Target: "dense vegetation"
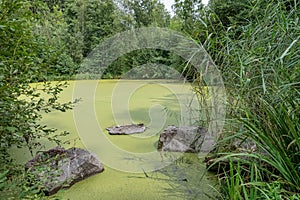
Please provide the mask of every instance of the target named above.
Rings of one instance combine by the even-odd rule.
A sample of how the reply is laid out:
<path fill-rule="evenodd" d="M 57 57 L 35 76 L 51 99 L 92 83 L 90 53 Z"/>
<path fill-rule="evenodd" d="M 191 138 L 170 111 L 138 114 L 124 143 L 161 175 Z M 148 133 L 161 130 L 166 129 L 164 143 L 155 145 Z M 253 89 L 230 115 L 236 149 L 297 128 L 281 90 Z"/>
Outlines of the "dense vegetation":
<path fill-rule="evenodd" d="M 226 85 L 228 98 L 228 109 L 226 127 L 218 148 L 217 161 L 230 160 L 229 168 L 219 169 L 224 176 L 220 181 L 225 185 L 220 195 L 225 199 L 300 199 L 300 186 L 300 111 L 300 89 L 300 25 L 299 19 L 300 13 L 299 2 L 295 0 L 243 0 L 239 1 L 225 0 L 211 0 L 208 6 L 201 5 L 201 0 L 175 0 L 173 17 L 165 10 L 164 5 L 156 0 L 125 0 L 119 1 L 107 0 L 103 1 L 95 0 L 50 0 L 44 1 L 34 0 L 0 0 L 0 138 L 1 142 L 0 151 L 0 191 L 4 198 L 34 198 L 37 188 L 27 186 L 24 179 L 22 169 L 17 167 L 7 151 L 11 146 L 26 147 L 33 153 L 39 146 L 38 139 L 45 138 L 57 142 L 57 135 L 63 135 L 67 133 L 56 133 L 55 129 L 40 125 L 41 112 L 64 111 L 72 107 L 70 102 L 58 103 L 58 95 L 66 84 L 59 82 L 55 84 L 44 83 L 39 89 L 30 87 L 30 83 L 51 80 L 66 80 L 74 78 L 82 61 L 102 40 L 119 32 L 142 27 L 158 26 L 182 32 L 204 46 L 221 71 Z M 171 66 L 188 77 L 197 77 L 199 74 L 185 68 L 186 63 L 179 57 L 168 52 L 154 49 L 148 49 L 125 55 L 116 61 L 105 72 L 102 78 L 118 78 L 136 66 L 148 63 L 157 63 Z M 239 152 L 225 147 L 238 139 L 242 141 L 252 141 L 256 143 L 255 151 Z M 162 78 L 161 75 L 153 72 L 147 78 Z M 47 99 L 41 98 L 41 93 L 47 93 Z"/>

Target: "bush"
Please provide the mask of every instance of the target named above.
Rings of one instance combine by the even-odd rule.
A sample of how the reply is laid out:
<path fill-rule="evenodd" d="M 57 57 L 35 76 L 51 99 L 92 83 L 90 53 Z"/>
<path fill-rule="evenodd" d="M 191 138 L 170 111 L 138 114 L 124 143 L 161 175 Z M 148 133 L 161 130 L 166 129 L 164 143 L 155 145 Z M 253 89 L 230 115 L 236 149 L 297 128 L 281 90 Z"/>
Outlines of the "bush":
<path fill-rule="evenodd" d="M 31 83 L 38 80 L 43 80 L 45 72 L 49 69 L 48 65 L 40 61 L 39 52 L 38 36 L 32 31 L 39 13 L 35 12 L 30 2 L 15 0 L 6 1 L 0 1 L 0 17 L 1 21 L 0 26 L 0 114 L 0 156 L 1 168 L 0 173 L 2 178 L 0 179 L 1 188 L 7 188 L 6 198 L 17 191 L 22 192 L 31 191 L 31 189 L 18 190 L 13 186 L 24 182 L 24 177 L 22 177 L 22 170 L 16 170 L 16 167 L 8 153 L 8 149 L 13 146 L 21 148 L 27 147 L 32 155 L 35 149 L 40 145 L 38 141 L 41 137 L 54 142 L 59 142 L 57 136 L 66 134 L 65 132 L 56 134 L 54 129 L 40 124 L 41 112 L 50 112 L 54 110 L 64 111 L 71 108 L 71 103 L 58 103 L 58 95 L 66 85 L 65 83 L 41 83 L 36 87 L 32 87 Z M 42 97 L 42 93 L 46 94 L 47 98 Z"/>

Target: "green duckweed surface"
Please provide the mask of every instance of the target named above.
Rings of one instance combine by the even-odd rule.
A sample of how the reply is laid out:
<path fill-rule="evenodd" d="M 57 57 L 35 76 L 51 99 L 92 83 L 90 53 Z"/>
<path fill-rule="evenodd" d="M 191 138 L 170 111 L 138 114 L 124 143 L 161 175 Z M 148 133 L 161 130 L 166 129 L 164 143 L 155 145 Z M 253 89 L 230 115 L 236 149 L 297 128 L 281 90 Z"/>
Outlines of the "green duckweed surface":
<path fill-rule="evenodd" d="M 105 80 L 96 81 L 70 81 L 68 88 L 60 95 L 61 101 L 69 101 L 75 98 L 81 98 L 72 111 L 64 112 L 54 112 L 45 114 L 42 122 L 58 129 L 69 131 L 70 135 L 62 139 L 69 142 L 64 145 L 68 148 L 73 146 L 84 148 L 96 153 L 105 166 L 105 171 L 77 183 L 70 188 L 59 192 L 56 196 L 62 199 L 80 200 L 101 199 L 105 200 L 164 199 L 211 199 L 206 194 L 213 195 L 214 191 L 209 187 L 215 185 L 216 181 L 212 175 L 207 174 L 202 178 L 205 168 L 198 154 L 185 154 L 166 167 L 148 171 L 146 174 L 142 172 L 143 166 L 137 163 L 120 161 L 116 151 L 106 147 L 108 142 L 116 148 L 126 152 L 142 155 L 152 152 L 156 152 L 157 142 L 160 134 L 167 125 L 182 125 L 182 122 L 187 123 L 193 118 L 193 112 L 187 110 L 192 101 L 193 96 L 192 87 L 188 84 L 181 84 L 170 81 Z M 117 124 L 121 125 L 130 123 L 144 123 L 148 128 L 143 134 L 112 136 L 108 134 L 105 128 Z M 31 157 L 24 151 L 14 149 L 17 159 L 23 163 Z M 96 117 L 97 125 L 90 125 L 88 121 L 92 121 Z M 53 147 L 53 144 L 45 143 L 45 148 Z M 96 85 L 95 90 L 89 91 Z M 94 114 L 88 112 L 92 109 Z"/>

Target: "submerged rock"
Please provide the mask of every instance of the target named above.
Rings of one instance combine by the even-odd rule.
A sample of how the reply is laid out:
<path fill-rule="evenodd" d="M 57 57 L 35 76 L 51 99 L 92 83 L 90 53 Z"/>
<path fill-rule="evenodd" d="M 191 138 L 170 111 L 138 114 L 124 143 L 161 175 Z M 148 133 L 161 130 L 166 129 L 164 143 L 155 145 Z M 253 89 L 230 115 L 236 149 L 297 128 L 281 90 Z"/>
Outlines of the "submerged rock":
<path fill-rule="evenodd" d="M 196 126 L 190 126 L 180 127 L 172 126 L 168 126 L 161 134 L 158 143 L 158 150 L 162 151 L 185 152 L 207 152 L 212 149 L 212 148 L 215 144 L 214 140 L 209 138 L 209 136 L 208 131 L 204 128 Z"/>
<path fill-rule="evenodd" d="M 109 131 L 109 134 L 114 135 L 126 135 L 139 133 L 143 133 L 146 129 L 146 128 L 143 123 L 139 123 L 141 124 L 135 124 L 123 125 L 121 126 L 119 125 L 107 128 L 105 129 Z"/>
<path fill-rule="evenodd" d="M 95 174 L 102 172 L 104 168 L 102 164 L 96 155 L 83 149 L 77 148 L 71 148 L 67 150 L 61 147 L 58 147 L 42 152 L 38 154 L 31 160 L 26 163 L 25 168 L 30 178 L 29 180 L 32 181 L 42 187 L 42 191 L 47 195 L 51 195 L 56 193 L 59 189 L 63 188 L 67 188 L 77 182 Z"/>

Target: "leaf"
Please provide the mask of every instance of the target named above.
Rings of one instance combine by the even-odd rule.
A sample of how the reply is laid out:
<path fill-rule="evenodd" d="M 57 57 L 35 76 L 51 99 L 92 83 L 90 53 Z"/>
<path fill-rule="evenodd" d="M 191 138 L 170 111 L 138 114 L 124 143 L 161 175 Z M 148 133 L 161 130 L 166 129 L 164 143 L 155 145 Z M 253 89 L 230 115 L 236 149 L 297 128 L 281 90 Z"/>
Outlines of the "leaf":
<path fill-rule="evenodd" d="M 5 179 L 6 181 L 6 174 L 10 171 L 8 170 L 5 171 L 1 173 L 0 174 L 0 180 L 1 184 Z"/>
<path fill-rule="evenodd" d="M 6 129 L 10 132 L 14 132 L 18 130 L 16 127 L 6 127 Z"/>
<path fill-rule="evenodd" d="M 286 55 L 287 55 L 289 51 L 296 42 L 298 42 L 298 41 L 300 37 L 299 35 L 289 46 L 280 57 L 280 61 L 282 65 L 283 64 L 283 60 Z"/>

